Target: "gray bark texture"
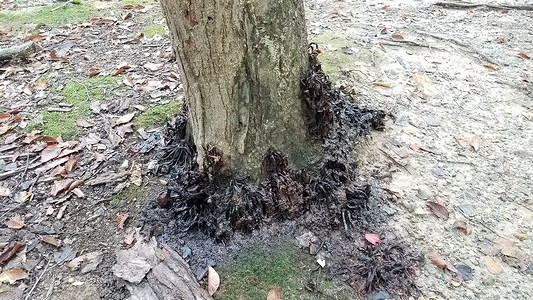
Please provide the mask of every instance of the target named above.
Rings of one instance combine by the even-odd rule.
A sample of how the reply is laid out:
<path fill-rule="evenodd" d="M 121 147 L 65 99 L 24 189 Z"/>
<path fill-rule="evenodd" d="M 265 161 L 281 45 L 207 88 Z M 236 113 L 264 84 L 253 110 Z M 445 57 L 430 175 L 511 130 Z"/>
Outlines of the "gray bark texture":
<path fill-rule="evenodd" d="M 203 147 L 210 143 L 223 152 L 225 165 L 235 172 L 252 177 L 258 177 L 263 156 L 271 148 L 282 151 L 296 168 L 304 168 L 317 158 L 317 146 L 309 139 L 305 105 L 301 97 L 300 81 L 308 66 L 307 39 L 303 4 L 303 0 L 161 0 L 186 93 L 186 97 L 189 108 L 189 130 L 197 147 L 200 166 L 205 153 Z"/>

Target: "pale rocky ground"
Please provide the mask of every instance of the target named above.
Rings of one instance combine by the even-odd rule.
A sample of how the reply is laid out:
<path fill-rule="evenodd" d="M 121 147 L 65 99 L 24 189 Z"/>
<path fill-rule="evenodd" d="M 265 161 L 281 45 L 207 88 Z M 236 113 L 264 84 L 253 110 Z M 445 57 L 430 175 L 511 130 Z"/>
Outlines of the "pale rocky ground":
<path fill-rule="evenodd" d="M 381 176 L 387 187 L 397 195 L 397 201 L 390 203 L 391 231 L 412 242 L 427 258 L 416 283 L 426 299 L 533 299 L 533 267 L 521 272 L 514 259 L 500 254 L 488 253 L 503 270 L 498 274 L 490 274 L 483 259 L 495 241 L 502 237 L 510 241 L 519 250 L 515 256 L 533 256 L 533 243 L 531 239 L 521 240 L 514 236 L 533 238 L 533 163 L 531 147 L 533 143 L 533 61 L 517 57 L 518 53 L 533 54 L 533 11 L 511 10 L 505 14 L 500 10 L 472 9 L 452 9 L 434 6 L 435 1 L 346 1 L 308 1 L 310 41 L 317 41 L 325 51 L 323 60 L 329 63 L 335 83 L 352 89 L 356 101 L 372 107 L 385 109 L 393 115 L 383 133 L 374 133 L 361 148 L 360 158 L 362 174 Z M 456 287 L 451 284 L 451 275 L 432 264 L 428 258 L 431 247 L 439 252 L 452 264 L 462 264 L 473 268 L 473 279 Z M 451 216 L 445 221 L 432 214 L 424 202 L 440 198 Z M 456 220 L 466 221 L 472 233 L 467 235 L 452 226 Z M 392 162 L 390 177 L 383 178 L 382 168 Z M 426 147 L 433 152 L 412 150 L 411 145 Z M 525 5 L 527 1 L 507 1 L 507 5 Z M 404 40 L 394 41 L 392 34 L 401 34 Z M 375 86 L 375 82 L 386 83 L 389 87 Z M 506 43 L 496 42 L 497 38 L 505 38 Z M 495 4 L 491 0 L 476 3 Z M 493 66 L 496 70 L 488 69 L 485 64 Z"/>

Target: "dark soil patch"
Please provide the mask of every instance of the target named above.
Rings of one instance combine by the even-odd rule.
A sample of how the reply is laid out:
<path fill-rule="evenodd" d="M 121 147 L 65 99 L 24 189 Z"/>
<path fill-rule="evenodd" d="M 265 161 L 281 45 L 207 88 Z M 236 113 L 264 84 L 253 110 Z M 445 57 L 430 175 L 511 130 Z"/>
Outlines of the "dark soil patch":
<path fill-rule="evenodd" d="M 309 115 L 310 130 L 317 139 L 323 139 L 325 157 L 321 165 L 312 170 L 293 170 L 282 152 L 272 149 L 265 155 L 262 166 L 263 177 L 258 184 L 220 171 L 223 166 L 222 153 L 212 145 L 206 145 L 206 158 L 201 169 L 195 163 L 195 149 L 186 136 L 186 105 L 168 128 L 165 137 L 166 145 L 155 149 L 153 153 L 159 158 L 159 172 L 168 178 L 168 191 L 147 205 L 145 216 L 145 231 L 176 247 L 184 253 L 191 249 L 193 254 L 188 259 L 194 271 L 202 278 L 206 266 L 218 261 L 224 261 L 243 250 L 265 242 L 269 243 L 310 231 L 321 241 L 318 251 L 326 253 L 333 262 L 329 268 L 332 278 L 339 274 L 345 281 L 362 292 L 371 293 L 382 291 L 397 295 L 410 295 L 417 292 L 413 283 L 414 269 L 420 259 L 408 245 L 398 244 L 393 235 L 386 235 L 386 215 L 381 208 L 387 199 L 377 184 L 359 180 L 353 156 L 354 145 L 373 129 L 382 130 L 385 116 L 383 111 L 359 107 L 340 92 L 333 89 L 316 58 L 320 52 L 315 44 L 310 49 L 310 68 L 302 82 Z M 368 231 L 383 236 L 384 245 L 366 245 L 362 238 Z M 320 293 L 310 271 L 307 289 Z"/>

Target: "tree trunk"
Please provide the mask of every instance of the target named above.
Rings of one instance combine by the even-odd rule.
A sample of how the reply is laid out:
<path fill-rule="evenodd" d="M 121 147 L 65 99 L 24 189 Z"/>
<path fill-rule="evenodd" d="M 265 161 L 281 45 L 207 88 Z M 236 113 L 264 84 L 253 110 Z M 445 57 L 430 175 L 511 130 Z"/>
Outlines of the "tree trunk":
<path fill-rule="evenodd" d="M 189 128 L 198 151 L 198 161 L 201 167 L 205 152 L 204 147 L 210 144 L 222 151 L 225 165 L 239 174 L 256 178 L 260 172 L 261 161 L 269 148 L 281 150 L 295 167 L 302 169 L 317 159 L 318 146 L 309 138 L 305 105 L 301 97 L 300 81 L 308 66 L 306 31 L 303 0 L 161 0 L 186 93 L 186 97 L 189 108 Z"/>

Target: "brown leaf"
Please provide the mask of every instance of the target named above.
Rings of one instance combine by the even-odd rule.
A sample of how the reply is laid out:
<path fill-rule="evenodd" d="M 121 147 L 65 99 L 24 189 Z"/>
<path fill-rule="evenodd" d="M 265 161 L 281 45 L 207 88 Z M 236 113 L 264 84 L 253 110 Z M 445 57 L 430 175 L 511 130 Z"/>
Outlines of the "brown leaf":
<path fill-rule="evenodd" d="M 127 123 L 131 121 L 135 115 L 135 113 L 129 113 L 131 114 L 127 114 L 121 117 L 116 120 L 116 125 L 119 125 Z"/>
<path fill-rule="evenodd" d="M 41 241 L 47 243 L 56 247 L 60 246 L 59 245 L 59 241 L 54 237 L 50 235 L 43 235 L 45 236 L 41 236 Z"/>
<path fill-rule="evenodd" d="M 85 182 L 84 180 L 79 179 L 72 182 L 72 183 L 68 189 L 67 192 L 69 192 L 76 188 Z"/>
<path fill-rule="evenodd" d="M 502 37 L 499 37 L 493 40 L 498 43 L 503 43 L 501 44 L 506 43 L 507 43 L 506 39 Z"/>
<path fill-rule="evenodd" d="M 217 272 L 210 266 L 208 268 L 208 292 L 211 297 L 215 292 L 216 292 L 219 287 L 220 283 L 220 278 Z"/>
<path fill-rule="evenodd" d="M 374 85 L 384 87 L 389 87 L 387 84 L 379 82 L 375 82 Z"/>
<path fill-rule="evenodd" d="M 271 289 L 273 290 L 270 290 L 267 296 L 267 300 L 281 300 L 281 298 L 278 291 L 275 289 Z"/>
<path fill-rule="evenodd" d="M 453 225 L 456 228 L 462 231 L 463 231 L 464 234 L 469 234 L 471 233 L 471 229 L 467 227 L 467 226 L 466 222 L 458 220 L 456 220 Z"/>
<path fill-rule="evenodd" d="M 402 40 L 405 38 L 401 35 L 399 34 L 396 34 L 392 35 L 393 40 L 394 39 Z"/>
<path fill-rule="evenodd" d="M 80 127 L 87 128 L 93 127 L 96 124 L 82 119 L 78 119 L 77 121 L 76 119 L 76 125 Z"/>
<path fill-rule="evenodd" d="M 518 55 L 520 58 L 529 59 L 530 59 L 530 57 L 524 53 L 518 53 Z"/>
<path fill-rule="evenodd" d="M 52 146 L 45 148 L 41 153 L 41 162 L 47 162 L 58 157 L 61 152 L 62 149 L 60 147 L 56 146 Z"/>
<path fill-rule="evenodd" d="M 36 139 L 40 139 L 48 145 L 46 146 L 53 146 L 58 144 L 59 142 L 54 138 L 50 136 L 46 136 L 42 135 L 44 136 L 40 136 Z"/>
<path fill-rule="evenodd" d="M 127 132 L 128 133 L 132 133 L 133 131 L 132 127 L 132 123 L 127 123 L 123 125 L 116 128 L 116 131 L 118 135 L 122 138 L 124 138 Z"/>
<path fill-rule="evenodd" d="M 123 20 L 125 20 L 132 17 L 132 14 L 128 12 L 128 13 L 123 16 Z"/>
<path fill-rule="evenodd" d="M 134 86 L 133 80 L 129 77 L 124 77 L 123 82 L 126 85 L 131 87 L 135 87 Z"/>
<path fill-rule="evenodd" d="M 66 189 L 72 184 L 74 180 L 72 179 L 62 179 L 64 180 L 59 180 L 54 182 L 54 186 L 52 187 L 51 194 L 52 196 L 56 196 L 61 192 Z"/>
<path fill-rule="evenodd" d="M 116 220 L 119 228 L 122 229 L 124 228 L 124 224 L 127 219 L 129 216 L 129 214 L 128 213 L 124 213 L 119 215 Z"/>
<path fill-rule="evenodd" d="M 494 274 L 498 274 L 502 272 L 502 270 L 500 266 L 489 256 L 485 256 L 484 259 L 484 261 L 485 265 L 490 273 Z"/>
<path fill-rule="evenodd" d="M 471 138 L 469 141 L 469 143 L 474 150 L 475 151 L 477 152 L 478 151 L 480 147 L 480 143 L 478 139 L 476 138 Z"/>
<path fill-rule="evenodd" d="M 10 283 L 8 284 L 13 284 L 18 280 L 24 279 L 28 277 L 27 273 L 23 271 L 19 270 L 13 270 L 9 271 L 6 271 L 0 274 L 0 283 L 5 282 Z"/>
<path fill-rule="evenodd" d="M 0 254 L 0 265 L 4 265 L 6 263 L 15 255 L 19 248 L 23 246 L 23 244 L 17 243 L 16 242 L 13 246 L 9 247 Z"/>
<path fill-rule="evenodd" d="M 495 70 L 497 69 L 493 66 L 488 64 L 484 64 L 483 66 L 490 69 Z"/>
<path fill-rule="evenodd" d="M 126 69 L 125 68 L 121 68 L 117 70 L 112 76 L 115 76 L 120 74 L 124 72 L 125 72 Z"/>
<path fill-rule="evenodd" d="M 24 41 L 28 41 L 39 40 L 46 38 L 46 36 L 40 35 L 36 34 L 38 35 L 31 35 L 24 37 Z"/>
<path fill-rule="evenodd" d="M 438 267 L 443 269 L 447 267 L 447 264 L 445 260 L 436 250 L 432 248 L 430 252 L 430 259 L 432 263 Z"/>
<path fill-rule="evenodd" d="M 101 71 L 99 70 L 93 70 L 95 71 L 91 71 L 89 74 L 89 78 L 93 77 L 101 73 Z"/>
<path fill-rule="evenodd" d="M 440 203 L 437 201 L 428 201 L 426 205 L 430 208 L 434 215 L 445 220 L 447 220 L 449 217 L 449 213 L 446 207 L 445 207 Z"/>
<path fill-rule="evenodd" d="M 47 86 L 46 82 L 42 80 L 37 80 L 35 83 L 35 87 L 40 90 L 44 90 Z"/>
<path fill-rule="evenodd" d="M 22 217 L 20 215 L 16 214 L 9 220 L 8 220 L 6 224 L 8 228 L 17 230 L 22 228 L 23 226 L 24 228 L 24 221 Z"/>
<path fill-rule="evenodd" d="M 69 159 L 65 165 L 65 168 L 67 172 L 72 172 L 76 165 L 78 161 L 78 159 L 72 155 L 69 158 Z"/>
<path fill-rule="evenodd" d="M 130 172 L 130 178 L 133 184 L 140 186 L 142 185 L 142 169 L 140 164 L 138 163 L 133 163 Z"/>

